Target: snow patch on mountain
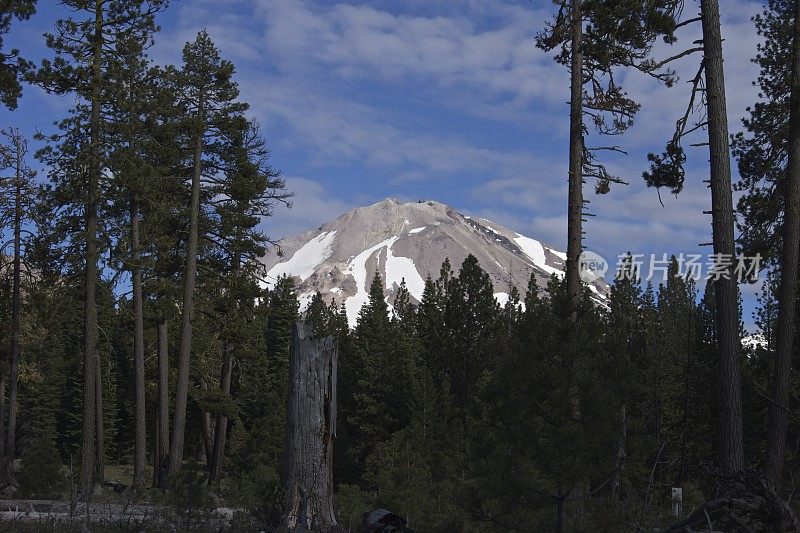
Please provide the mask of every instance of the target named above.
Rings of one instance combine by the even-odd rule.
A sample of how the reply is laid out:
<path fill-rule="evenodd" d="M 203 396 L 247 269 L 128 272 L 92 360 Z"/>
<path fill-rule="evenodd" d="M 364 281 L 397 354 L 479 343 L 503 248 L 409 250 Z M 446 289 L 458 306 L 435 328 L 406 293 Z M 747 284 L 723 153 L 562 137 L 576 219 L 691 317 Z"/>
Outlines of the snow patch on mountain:
<path fill-rule="evenodd" d="M 393 254 L 391 244 L 387 248 L 386 264 L 385 267 L 386 277 L 385 281 L 387 289 L 392 289 L 395 284 L 399 287 L 403 280 L 405 281 L 407 289 L 412 296 L 420 302 L 424 289 L 425 282 L 416 268 L 412 259 L 406 257 L 396 256 Z"/>
<path fill-rule="evenodd" d="M 286 275 L 299 277 L 303 281 L 309 278 L 313 273 L 316 267 L 325 261 L 331 254 L 331 246 L 333 243 L 337 232 L 335 230 L 330 232 L 324 232 L 312 239 L 295 252 L 289 260 L 275 265 L 267 272 L 267 283 L 270 287 L 278 277 Z"/>
<path fill-rule="evenodd" d="M 351 274 L 355 281 L 356 285 L 356 293 L 345 300 L 345 307 L 349 322 L 354 323 L 362 306 L 368 302 L 369 298 L 369 294 L 367 284 L 367 261 L 375 252 L 381 250 L 385 247 L 389 247 L 397 241 L 399 237 L 395 236 L 389 238 L 382 242 L 365 250 L 353 258 L 345 272 Z"/>
<path fill-rule="evenodd" d="M 560 278 L 564 277 L 564 271 L 547 265 L 546 260 L 545 247 L 537 240 L 519 234 L 513 239 L 517 244 L 525 255 L 529 257 L 535 265 L 550 274 L 554 274 Z"/>

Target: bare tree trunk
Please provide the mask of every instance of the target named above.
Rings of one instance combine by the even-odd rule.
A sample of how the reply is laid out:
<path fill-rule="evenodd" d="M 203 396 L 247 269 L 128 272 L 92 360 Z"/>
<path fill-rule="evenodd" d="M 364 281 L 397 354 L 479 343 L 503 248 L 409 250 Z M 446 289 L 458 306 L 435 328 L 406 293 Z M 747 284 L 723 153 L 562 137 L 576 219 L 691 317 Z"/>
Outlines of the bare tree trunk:
<path fill-rule="evenodd" d="M 156 450 L 157 466 L 155 473 L 155 486 L 162 489 L 166 488 L 169 456 L 169 399 L 168 395 L 169 379 L 168 327 L 166 320 L 160 319 L 157 325 L 158 361 L 157 438 Z"/>
<path fill-rule="evenodd" d="M 132 193 L 130 203 L 131 261 L 131 268 L 133 299 L 134 329 L 134 363 L 135 385 L 135 428 L 133 485 L 137 492 L 143 491 L 145 486 L 146 452 L 145 373 L 143 300 L 142 291 L 142 275 L 140 261 L 139 223 L 138 201 L 137 195 Z"/>
<path fill-rule="evenodd" d="M 570 318 L 573 323 L 576 318 L 574 313 L 581 295 L 581 281 L 579 275 L 579 259 L 583 249 L 582 243 L 583 233 L 582 227 L 583 205 L 583 83 L 582 27 L 582 0 L 571 0 L 572 24 L 571 51 L 571 83 L 570 106 L 568 201 L 568 234 L 566 272 L 567 290 L 573 312 Z"/>
<path fill-rule="evenodd" d="M 212 457 L 213 437 L 211 433 L 211 425 L 209 413 L 205 409 L 201 409 L 200 412 L 201 428 L 200 426 L 203 446 L 198 450 L 198 460 L 206 463 L 207 468 L 210 469 Z"/>
<path fill-rule="evenodd" d="M 784 205 L 784 230 L 780 268 L 779 309 L 776 337 L 777 345 L 773 379 L 773 403 L 769 407 L 767 465 L 767 472 L 775 487 L 781 487 L 783 475 L 789 408 L 791 365 L 794 338 L 798 266 L 800 258 L 800 1 L 794 0 L 793 46 L 789 126 L 788 159 Z"/>
<path fill-rule="evenodd" d="M 724 82 L 722 43 L 718 0 L 701 0 L 701 6 L 708 120 L 712 207 L 713 249 L 718 258 L 733 260 L 735 252 L 729 140 Z M 743 441 L 741 391 L 739 360 L 740 349 L 737 284 L 730 267 L 727 276 L 714 281 L 715 298 L 716 352 L 718 365 L 719 397 L 719 465 L 725 469 L 735 471 L 743 469 Z"/>
<path fill-rule="evenodd" d="M 228 419 L 224 415 L 220 414 L 216 417 L 213 446 L 211 458 L 211 474 L 213 479 L 219 479 L 221 471 L 227 432 Z M 227 342 L 225 348 L 225 354 L 220 377 L 220 386 L 221 392 L 224 397 L 230 397 L 233 359 L 233 349 L 231 343 Z"/>
<path fill-rule="evenodd" d="M 187 248 L 187 259 L 184 283 L 180 342 L 177 379 L 170 453 L 169 474 L 174 475 L 179 471 L 183 458 L 185 428 L 188 393 L 192 331 L 194 308 L 193 298 L 195 289 L 197 264 L 199 208 L 200 204 L 200 184 L 202 169 L 203 131 L 196 131 L 194 161 L 191 190 L 189 229 Z M 201 99 L 200 106 L 200 120 L 204 121 L 203 104 Z"/>
<path fill-rule="evenodd" d="M 272 519 L 279 531 L 327 532 L 338 528 L 333 505 L 332 458 L 333 444 L 336 433 L 336 405 L 337 343 L 333 337 L 314 338 L 311 329 L 297 322 L 294 327 L 290 358 L 290 380 L 287 401 L 287 428 L 280 490 Z"/>
<path fill-rule="evenodd" d="M 96 388 L 96 353 L 98 332 L 96 298 L 96 287 L 98 274 L 97 229 L 98 224 L 97 209 L 101 168 L 100 153 L 100 105 L 102 76 L 101 69 L 103 38 L 103 0 L 95 0 L 95 13 L 94 32 L 92 36 L 92 53 L 91 104 L 90 165 L 88 173 L 85 212 L 86 233 L 85 238 L 85 304 L 84 319 L 85 323 L 84 340 L 84 393 L 82 443 L 81 486 L 82 496 L 88 500 L 92 493 L 95 472 L 96 414 L 95 400 Z"/>
<path fill-rule="evenodd" d="M 8 458 L 12 463 L 15 457 L 16 441 L 17 398 L 20 353 L 19 336 L 21 304 L 21 237 L 22 215 L 22 172 L 24 152 L 23 141 L 18 131 L 11 134 L 15 152 L 15 181 L 14 192 L 15 196 L 14 229 L 14 248 L 13 267 L 11 352 L 10 357 L 8 424 L 6 436 L 7 440 L 3 456 Z M 0 411 L 0 416 L 5 416 L 5 408 Z"/>

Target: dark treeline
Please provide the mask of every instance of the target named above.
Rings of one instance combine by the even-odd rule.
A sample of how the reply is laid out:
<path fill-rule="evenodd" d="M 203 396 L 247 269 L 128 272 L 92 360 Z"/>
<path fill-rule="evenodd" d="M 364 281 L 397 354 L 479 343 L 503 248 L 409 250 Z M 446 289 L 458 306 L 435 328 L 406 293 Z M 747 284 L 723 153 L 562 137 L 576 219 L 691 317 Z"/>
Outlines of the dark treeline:
<path fill-rule="evenodd" d="M 378 274 L 355 326 L 348 323 L 342 302 L 326 303 L 318 293 L 302 311 L 292 278 L 268 279 L 259 259 L 273 244 L 263 222 L 292 200 L 259 127 L 239 95 L 233 63 L 224 59 L 205 30 L 184 46 L 180 65 L 156 65 L 147 55 L 168 0 L 63 0 L 65 15 L 44 38 L 51 56 L 35 65 L 1 39 L 35 13 L 35 0 L 0 1 L 0 102 L 13 110 L 27 83 L 64 97 L 71 109 L 30 140 L 14 127 L 3 130 L 0 171 L 0 491 L 18 497 L 76 501 L 115 497 L 111 488 L 123 487 L 137 501 L 239 509 L 234 529 L 261 529 L 274 520 L 285 443 L 291 336 L 297 320 L 338 341 L 338 401 L 333 476 L 339 525 L 358 530 L 364 513 L 383 506 L 403 516 L 416 531 L 641 531 L 658 529 L 789 530 L 795 526 L 793 481 L 800 472 L 796 381 L 797 281 L 800 256 L 800 0 L 769 0 L 754 23 L 763 40 L 758 53 L 760 98 L 729 145 L 718 0 L 702 0 L 695 17 L 680 0 L 557 0 L 555 16 L 537 36 L 535 44 L 571 72 L 567 265 L 564 277 L 513 289 L 504 307 L 496 301 L 489 277 L 472 254 L 458 267 L 445 262 L 437 279 L 427 278 L 422 302 L 414 302 L 403 284 L 389 306 Z M 770 268 L 755 319 L 765 342 L 743 346 L 741 306 L 733 275 L 698 285 L 673 259 L 664 280 L 644 285 L 632 256 L 622 262 L 605 304 L 599 304 L 579 278 L 588 178 L 601 195 L 626 182 L 608 171 L 600 155 L 622 149 L 588 141 L 618 136 L 631 127 L 641 106 L 617 82 L 634 71 L 671 87 L 678 79 L 669 64 L 697 53 L 703 56 L 689 85 L 688 105 L 662 155 L 650 154 L 645 184 L 678 194 L 686 179 L 684 143 L 710 152 L 711 245 L 715 254 L 762 254 Z M 664 61 L 652 58 L 655 43 L 676 44 L 682 27 L 701 24 L 703 38 Z M 730 151 L 739 163 L 740 182 L 732 183 Z M 743 191 L 734 211 L 732 189 Z"/>

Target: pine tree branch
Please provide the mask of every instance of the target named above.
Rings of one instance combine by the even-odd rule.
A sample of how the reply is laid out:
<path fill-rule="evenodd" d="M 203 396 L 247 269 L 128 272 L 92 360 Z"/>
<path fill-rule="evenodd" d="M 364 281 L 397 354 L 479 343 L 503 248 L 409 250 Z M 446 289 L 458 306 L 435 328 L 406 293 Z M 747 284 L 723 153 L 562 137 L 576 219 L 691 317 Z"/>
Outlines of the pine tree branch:
<path fill-rule="evenodd" d="M 671 62 L 687 56 L 697 52 L 701 52 L 705 49 L 702 47 L 695 47 L 683 51 L 659 62 L 654 65 L 653 69 L 659 69 L 664 66 Z"/>

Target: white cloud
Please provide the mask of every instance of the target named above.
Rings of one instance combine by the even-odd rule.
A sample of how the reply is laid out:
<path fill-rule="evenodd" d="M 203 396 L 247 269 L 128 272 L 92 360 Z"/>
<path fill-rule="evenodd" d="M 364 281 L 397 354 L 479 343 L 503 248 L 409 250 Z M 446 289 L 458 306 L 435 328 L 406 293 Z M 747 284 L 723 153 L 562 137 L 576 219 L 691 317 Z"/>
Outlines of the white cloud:
<path fill-rule="evenodd" d="M 282 208 L 276 209 L 275 214 L 264 222 L 265 231 L 274 239 L 278 239 L 294 235 L 315 228 L 324 223 L 336 218 L 346 211 L 356 206 L 337 197 L 319 182 L 305 178 L 286 176 L 287 188 L 295 193 L 291 209 Z"/>
<path fill-rule="evenodd" d="M 282 72 L 304 72 L 325 70 L 326 74 L 344 81 L 367 80 L 371 83 L 404 87 L 448 107 L 455 106 L 462 112 L 511 120 L 519 119 L 519 111 L 533 102 L 563 105 L 561 89 L 567 81 L 567 74 L 547 56 L 538 52 L 533 43 L 533 35 L 550 10 L 498 2 L 491 18 L 474 16 L 477 9 L 453 9 L 443 16 L 398 14 L 363 4 L 356 5 L 341 3 L 325 6 L 297 0 L 261 0 L 256 11 L 265 21 L 267 46 Z"/>

